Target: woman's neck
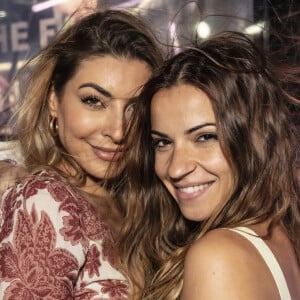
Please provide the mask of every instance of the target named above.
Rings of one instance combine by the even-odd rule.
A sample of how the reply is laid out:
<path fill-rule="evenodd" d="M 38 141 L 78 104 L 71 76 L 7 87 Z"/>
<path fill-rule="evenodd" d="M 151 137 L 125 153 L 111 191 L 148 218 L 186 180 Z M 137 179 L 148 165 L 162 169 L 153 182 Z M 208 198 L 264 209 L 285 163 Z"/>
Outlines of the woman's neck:
<path fill-rule="evenodd" d="M 84 192 L 94 196 L 102 197 L 106 197 L 109 196 L 109 193 L 106 188 L 104 188 L 100 180 L 95 180 L 95 179 L 87 175 L 85 184 L 81 187 L 79 188 Z"/>

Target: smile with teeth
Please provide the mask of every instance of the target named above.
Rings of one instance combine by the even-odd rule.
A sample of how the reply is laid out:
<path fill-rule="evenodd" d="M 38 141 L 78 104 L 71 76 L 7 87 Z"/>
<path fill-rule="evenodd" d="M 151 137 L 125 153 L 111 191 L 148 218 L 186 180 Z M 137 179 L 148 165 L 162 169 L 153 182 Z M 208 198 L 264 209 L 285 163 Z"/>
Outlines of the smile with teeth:
<path fill-rule="evenodd" d="M 206 184 L 197 185 L 188 187 L 178 188 L 179 191 L 183 193 L 191 194 L 201 190 L 203 190 L 207 188 L 212 184 L 210 183 L 204 183 Z"/>

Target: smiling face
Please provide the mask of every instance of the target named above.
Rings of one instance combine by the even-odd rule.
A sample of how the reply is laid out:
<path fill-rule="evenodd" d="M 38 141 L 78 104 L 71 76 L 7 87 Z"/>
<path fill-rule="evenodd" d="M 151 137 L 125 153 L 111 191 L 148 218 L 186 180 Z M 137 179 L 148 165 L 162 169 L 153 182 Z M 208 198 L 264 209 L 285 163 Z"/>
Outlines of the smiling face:
<path fill-rule="evenodd" d="M 100 57 L 92 57 L 81 62 L 74 76 L 67 83 L 62 94 L 58 96 L 52 91 L 49 101 L 50 114 L 58 119 L 58 131 L 60 140 L 66 150 L 90 176 L 89 178 L 104 179 L 109 163 L 116 164 L 118 160 L 122 155 L 122 151 L 116 151 L 122 148 L 124 126 L 131 113 L 130 103 L 133 98 L 137 97 L 143 84 L 148 80 L 151 74 L 150 69 L 146 63 L 142 61 L 122 58 L 115 58 L 109 55 Z"/>
<path fill-rule="evenodd" d="M 151 122 L 152 136 L 155 149 L 155 170 L 158 176 L 177 202 L 182 213 L 188 220 L 199 221 L 207 219 L 217 207 L 228 200 L 233 190 L 234 183 L 232 171 L 222 152 L 218 138 L 215 118 L 211 103 L 205 93 L 191 85 L 180 84 L 167 89 L 162 89 L 154 95 L 151 105 Z"/>

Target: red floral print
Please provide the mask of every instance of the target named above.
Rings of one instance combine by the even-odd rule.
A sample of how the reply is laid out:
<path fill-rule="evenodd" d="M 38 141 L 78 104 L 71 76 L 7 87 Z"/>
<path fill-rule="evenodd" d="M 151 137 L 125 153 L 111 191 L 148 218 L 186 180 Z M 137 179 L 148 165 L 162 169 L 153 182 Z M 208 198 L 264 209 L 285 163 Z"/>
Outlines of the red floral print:
<path fill-rule="evenodd" d="M 127 290 L 127 289 L 126 285 L 115 280 L 107 280 L 104 282 L 102 282 L 102 291 L 106 292 L 110 294 L 111 299 L 118 300 L 122 300 L 127 298 L 125 298 Z"/>
<path fill-rule="evenodd" d="M 42 296 L 46 299 L 49 297 L 54 300 L 52 293 L 61 294 L 63 290 L 71 297 L 65 282 L 64 276 L 72 278 L 71 272 L 78 268 L 78 263 L 75 257 L 67 251 L 59 248 L 55 249 L 56 239 L 54 228 L 47 215 L 42 212 L 41 216 L 41 220 L 37 223 L 34 205 L 31 214 L 25 210 L 18 213 L 13 242 L 3 243 L 0 249 L 0 276 L 5 281 L 12 281 L 10 288 L 11 292 L 19 288 L 20 297 L 30 294 L 31 299 L 38 299 Z M 9 290 L 5 295 L 5 299 L 15 299 L 14 294 L 10 295 Z"/>
<path fill-rule="evenodd" d="M 98 248 L 94 245 L 90 247 L 87 254 L 87 260 L 85 266 L 86 269 L 88 273 L 88 276 L 91 277 L 95 274 L 95 275 L 99 276 L 99 271 L 101 264 L 100 260 L 99 259 L 100 254 Z"/>
<path fill-rule="evenodd" d="M 56 179 L 52 174 L 44 172 L 40 176 L 26 181 L 6 193 L 2 202 L 1 213 L 2 217 L 0 231 L 0 298 L 4 300 L 46 300 L 63 299 L 94 300 L 98 299 L 127 300 L 127 286 L 122 275 L 115 268 L 111 263 L 114 259 L 113 254 L 113 242 L 112 235 L 107 225 L 99 219 L 92 207 L 78 190 Z"/>

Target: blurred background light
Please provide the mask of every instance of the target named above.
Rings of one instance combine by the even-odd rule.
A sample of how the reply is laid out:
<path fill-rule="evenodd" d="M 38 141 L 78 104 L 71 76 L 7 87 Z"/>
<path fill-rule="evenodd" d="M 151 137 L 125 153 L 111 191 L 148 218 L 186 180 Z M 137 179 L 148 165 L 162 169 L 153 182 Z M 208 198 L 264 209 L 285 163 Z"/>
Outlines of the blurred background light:
<path fill-rule="evenodd" d="M 211 29 L 208 23 L 204 21 L 199 22 L 196 26 L 197 34 L 199 37 L 204 39 L 210 36 L 211 32 Z"/>
<path fill-rule="evenodd" d="M 2 72 L 10 70 L 10 69 L 12 65 L 12 63 L 10 62 L 3 62 L 5 63 L 0 63 L 0 72 Z M 26 62 L 25 60 L 21 60 L 17 62 L 16 69 L 20 69 Z"/>
<path fill-rule="evenodd" d="M 259 22 L 259 23 L 251 25 L 245 28 L 245 33 L 248 34 L 253 35 L 261 33 L 264 29 L 264 24 L 265 26 L 264 22 Z"/>
<path fill-rule="evenodd" d="M 49 0 L 47 1 L 35 4 L 32 7 L 32 11 L 34 12 L 38 12 L 52 7 L 62 2 L 67 1 L 65 0 Z"/>
<path fill-rule="evenodd" d="M 138 6 L 140 4 L 140 0 L 130 0 L 128 1 L 124 1 L 121 3 L 117 5 L 109 7 L 111 8 L 109 9 L 122 9 Z"/>
<path fill-rule="evenodd" d="M 6 11 L 0 10 L 0 18 L 5 18 L 7 15 Z"/>

